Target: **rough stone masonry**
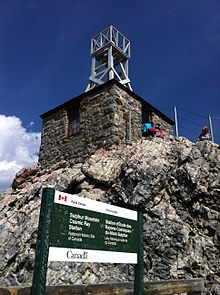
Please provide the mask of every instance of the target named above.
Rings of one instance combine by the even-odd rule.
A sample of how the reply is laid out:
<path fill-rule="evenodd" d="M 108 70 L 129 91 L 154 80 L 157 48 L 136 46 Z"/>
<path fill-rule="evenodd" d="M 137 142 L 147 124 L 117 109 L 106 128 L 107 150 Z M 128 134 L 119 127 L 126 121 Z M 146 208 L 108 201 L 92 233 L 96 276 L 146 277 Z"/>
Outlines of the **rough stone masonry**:
<path fill-rule="evenodd" d="M 78 163 L 83 161 L 93 154 L 97 149 L 102 148 L 111 149 L 112 146 L 123 144 L 141 139 L 142 113 L 146 110 L 151 117 L 154 124 L 160 124 L 166 137 L 172 134 L 172 127 L 173 121 L 121 84 L 113 79 L 104 84 L 69 101 L 42 115 L 43 126 L 39 162 L 43 167 L 48 167 L 63 160 L 73 163 Z M 77 133 L 70 134 L 70 121 L 69 114 L 75 110 L 79 112 Z"/>

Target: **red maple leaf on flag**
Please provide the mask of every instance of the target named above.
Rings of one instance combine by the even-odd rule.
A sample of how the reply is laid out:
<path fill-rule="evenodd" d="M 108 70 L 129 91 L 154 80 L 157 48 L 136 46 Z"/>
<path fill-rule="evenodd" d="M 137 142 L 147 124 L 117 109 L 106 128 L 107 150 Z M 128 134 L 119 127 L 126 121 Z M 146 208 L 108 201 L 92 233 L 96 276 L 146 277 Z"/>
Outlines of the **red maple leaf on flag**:
<path fill-rule="evenodd" d="M 58 200 L 61 201 L 61 200 L 66 202 L 67 200 L 67 196 L 65 196 L 59 195 Z"/>

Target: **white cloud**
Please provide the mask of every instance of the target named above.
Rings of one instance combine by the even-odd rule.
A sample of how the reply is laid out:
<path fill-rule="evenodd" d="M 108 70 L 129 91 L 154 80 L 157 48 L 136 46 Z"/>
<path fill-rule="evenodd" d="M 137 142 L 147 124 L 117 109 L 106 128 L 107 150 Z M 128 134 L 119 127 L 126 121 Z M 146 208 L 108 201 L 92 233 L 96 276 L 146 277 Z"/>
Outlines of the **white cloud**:
<path fill-rule="evenodd" d="M 21 168 L 32 165 L 37 162 L 38 158 L 38 154 L 40 145 L 40 133 L 29 132 L 23 127 L 20 119 L 14 116 L 10 116 L 0 115 L 0 191 L 10 186 L 13 179 L 15 175 Z M 33 122 L 31 122 L 29 126 L 33 126 Z"/>

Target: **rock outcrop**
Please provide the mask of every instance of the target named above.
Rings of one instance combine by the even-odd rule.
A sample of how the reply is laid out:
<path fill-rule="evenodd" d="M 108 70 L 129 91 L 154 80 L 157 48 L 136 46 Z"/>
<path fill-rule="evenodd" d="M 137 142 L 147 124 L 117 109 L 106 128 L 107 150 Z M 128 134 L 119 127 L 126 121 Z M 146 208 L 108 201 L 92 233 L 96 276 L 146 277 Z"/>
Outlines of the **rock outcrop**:
<path fill-rule="evenodd" d="M 121 206 L 133 205 L 144 212 L 144 248 L 145 280 L 154 280 L 202 277 L 206 280 L 206 289 L 205 294 L 220 294 L 220 150 L 217 145 L 207 141 L 194 144 L 185 138 L 163 140 L 155 138 L 151 140 L 145 140 L 125 146 L 118 146 L 109 151 L 100 149 L 85 162 L 73 165 L 67 162 L 61 162 L 47 170 L 38 166 L 22 169 L 17 175 L 10 189 L 1 194 L 0 213 L 0 239 L 1 243 L 0 282 L 1 287 L 21 285 L 31 285 L 36 241 L 36 235 L 42 191 L 42 187 L 53 187 L 61 191 L 85 196 L 92 199 Z M 93 283 L 115 281 L 133 280 L 133 267 L 128 265 L 90 264 L 86 263 L 82 264 L 52 262 L 48 266 L 47 284 L 58 284 Z"/>

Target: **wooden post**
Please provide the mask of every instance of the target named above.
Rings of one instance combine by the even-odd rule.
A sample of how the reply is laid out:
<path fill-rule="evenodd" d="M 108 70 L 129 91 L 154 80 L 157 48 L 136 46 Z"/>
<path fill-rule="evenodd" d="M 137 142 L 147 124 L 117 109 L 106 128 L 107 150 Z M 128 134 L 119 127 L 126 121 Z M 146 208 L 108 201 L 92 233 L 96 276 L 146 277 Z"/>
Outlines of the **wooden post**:
<path fill-rule="evenodd" d="M 144 269 L 143 250 L 143 216 L 142 212 L 138 212 L 139 233 L 139 235 L 138 256 L 138 262 L 135 266 L 135 271 L 134 290 L 134 295 L 143 295 L 144 293 Z"/>
<path fill-rule="evenodd" d="M 55 191 L 51 188 L 44 188 L 43 190 L 42 197 L 40 213 L 39 220 L 37 240 L 35 260 L 34 270 L 31 291 L 31 295 L 45 295 L 46 283 L 47 265 L 48 261 L 49 245 L 49 236 L 51 220 L 53 201 L 54 203 L 54 195 Z"/>

